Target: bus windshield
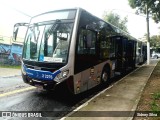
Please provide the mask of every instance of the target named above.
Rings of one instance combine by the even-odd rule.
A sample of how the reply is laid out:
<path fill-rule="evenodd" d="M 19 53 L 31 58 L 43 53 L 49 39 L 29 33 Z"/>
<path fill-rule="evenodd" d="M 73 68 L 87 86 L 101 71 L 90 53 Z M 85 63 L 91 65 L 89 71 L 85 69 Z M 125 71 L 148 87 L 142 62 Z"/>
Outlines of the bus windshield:
<path fill-rule="evenodd" d="M 56 21 L 53 22 L 48 24 L 44 23 L 46 24 L 39 23 L 33 24 L 32 23 L 29 27 L 25 38 L 23 54 L 23 59 L 27 60 L 43 62 L 51 62 L 66 63 L 67 61 L 69 46 L 73 24 L 72 22 L 62 22 L 59 20 L 58 22 Z"/>

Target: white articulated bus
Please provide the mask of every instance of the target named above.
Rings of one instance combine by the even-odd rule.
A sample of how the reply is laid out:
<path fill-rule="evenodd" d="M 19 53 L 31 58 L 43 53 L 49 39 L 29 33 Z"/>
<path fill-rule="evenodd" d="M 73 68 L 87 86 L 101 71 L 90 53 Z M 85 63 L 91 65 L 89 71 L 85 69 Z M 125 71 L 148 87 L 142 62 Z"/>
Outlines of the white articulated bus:
<path fill-rule="evenodd" d="M 16 40 L 17 33 L 20 26 L 28 26 L 24 40 L 23 52 L 22 57 L 22 76 L 25 83 L 35 86 L 41 86 L 45 89 L 53 89 L 60 84 L 65 83 L 73 94 L 77 94 L 90 89 L 98 85 L 108 81 L 117 74 L 121 74 L 130 69 L 135 67 L 139 62 L 137 57 L 142 55 L 143 51 L 137 47 L 138 41 L 134 38 L 129 35 L 116 27 L 98 18 L 81 8 L 77 8 L 71 9 L 58 10 L 41 14 L 31 18 L 30 24 L 23 23 L 19 23 L 15 24 L 14 29 L 14 39 Z"/>

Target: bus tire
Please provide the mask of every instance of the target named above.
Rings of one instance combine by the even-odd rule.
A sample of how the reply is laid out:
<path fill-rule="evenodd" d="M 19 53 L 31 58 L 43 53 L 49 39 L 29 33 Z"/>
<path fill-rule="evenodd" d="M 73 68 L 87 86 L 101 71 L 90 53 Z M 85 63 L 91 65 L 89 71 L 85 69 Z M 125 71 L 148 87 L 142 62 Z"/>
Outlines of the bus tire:
<path fill-rule="evenodd" d="M 102 83 L 108 83 L 110 79 L 110 69 L 108 67 L 104 67 L 103 71 L 102 72 L 101 79 Z"/>

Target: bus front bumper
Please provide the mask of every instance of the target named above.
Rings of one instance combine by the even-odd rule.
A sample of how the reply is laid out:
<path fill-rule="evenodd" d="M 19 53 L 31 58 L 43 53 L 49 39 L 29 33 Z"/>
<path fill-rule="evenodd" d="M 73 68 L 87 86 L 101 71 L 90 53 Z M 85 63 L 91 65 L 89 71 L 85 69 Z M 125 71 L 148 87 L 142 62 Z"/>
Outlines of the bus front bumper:
<path fill-rule="evenodd" d="M 57 81 L 53 81 L 39 80 L 35 79 L 28 77 L 30 76 L 24 75 L 22 74 L 23 81 L 28 84 L 36 87 L 43 87 L 43 89 L 47 89 L 47 90 L 51 89 L 54 90 L 55 88 L 59 83 L 55 82 Z"/>

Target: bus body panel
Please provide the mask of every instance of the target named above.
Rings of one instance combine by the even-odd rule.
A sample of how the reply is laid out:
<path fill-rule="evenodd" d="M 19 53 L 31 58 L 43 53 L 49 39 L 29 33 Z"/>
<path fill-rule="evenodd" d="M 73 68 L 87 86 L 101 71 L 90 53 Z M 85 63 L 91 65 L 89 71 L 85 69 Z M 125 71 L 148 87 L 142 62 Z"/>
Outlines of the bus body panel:
<path fill-rule="evenodd" d="M 112 70 L 109 72 L 111 72 L 110 75 L 111 76 L 113 77 L 113 74 L 112 76 L 114 69 L 112 69 L 112 61 L 108 60 L 109 61 L 106 61 L 97 65 L 87 69 L 79 73 L 74 75 L 74 90 L 75 94 L 77 94 L 83 92 L 92 88 L 102 83 L 101 78 L 101 74 L 103 69 L 106 64 L 108 64 Z"/>

